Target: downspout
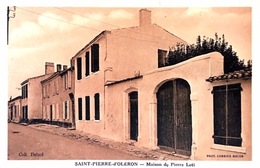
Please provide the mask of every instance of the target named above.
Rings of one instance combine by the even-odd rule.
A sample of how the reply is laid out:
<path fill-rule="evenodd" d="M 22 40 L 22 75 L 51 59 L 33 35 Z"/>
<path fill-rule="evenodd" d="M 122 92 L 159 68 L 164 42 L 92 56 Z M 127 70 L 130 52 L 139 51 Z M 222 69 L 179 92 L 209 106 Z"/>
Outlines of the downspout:
<path fill-rule="evenodd" d="M 44 99 L 43 101 L 44 97 L 44 89 L 42 88 L 44 88 L 42 83 L 41 82 L 42 90 L 42 96 L 41 101 L 42 99 L 42 109 L 41 107 L 42 111 L 42 115 L 41 119 L 42 121 L 40 122 L 43 122 L 43 103 Z"/>
<path fill-rule="evenodd" d="M 103 89 L 104 93 L 104 129 L 106 129 L 106 117 L 105 119 L 106 115 L 106 86 L 107 88 L 106 83 L 106 73 L 107 71 L 111 71 L 114 69 L 111 67 L 106 67 L 104 70 L 104 83 L 103 81 L 104 87 L 104 91 Z M 108 33 L 112 33 L 108 31 L 105 31 L 105 36 L 106 42 L 105 53 L 104 64 L 106 60 L 108 55 L 107 54 L 107 47 L 108 49 L 107 44 Z"/>

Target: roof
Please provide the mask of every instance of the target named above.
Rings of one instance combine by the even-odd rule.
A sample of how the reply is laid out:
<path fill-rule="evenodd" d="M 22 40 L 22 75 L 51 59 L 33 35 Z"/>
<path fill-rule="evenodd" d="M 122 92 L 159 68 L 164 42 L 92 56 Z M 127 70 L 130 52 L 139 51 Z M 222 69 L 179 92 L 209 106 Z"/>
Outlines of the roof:
<path fill-rule="evenodd" d="M 107 30 L 105 30 L 100 33 L 95 37 L 86 45 L 73 56 L 72 59 L 76 57 L 81 54 L 81 53 L 85 51 L 84 50 L 88 48 L 99 39 L 103 37 L 102 36 L 109 32 L 119 31 L 124 30 L 129 30 L 133 29 L 131 30 L 137 29 L 142 27 L 140 26 L 133 26 L 131 27 L 122 28 Z M 189 44 L 186 41 L 177 36 L 170 32 L 158 25 L 153 23 L 153 24 L 150 25 L 154 26 L 158 27 L 158 28 L 163 30 L 181 41 L 184 41 L 182 42 Z M 126 34 L 122 37 L 126 37 L 128 35 Z M 119 35 L 117 34 L 117 36 L 121 36 Z"/>
<path fill-rule="evenodd" d="M 22 96 L 17 96 L 17 97 L 10 99 L 9 102 L 13 102 L 14 101 L 22 98 Z"/>
<path fill-rule="evenodd" d="M 41 83 L 44 83 L 52 79 L 57 76 L 62 75 L 64 75 L 67 71 L 72 70 L 73 70 L 73 67 L 71 67 L 62 71 L 59 71 L 54 73 L 50 76 L 47 78 L 41 81 Z"/>
<path fill-rule="evenodd" d="M 221 81 L 225 80 L 240 79 L 251 79 L 252 75 L 252 68 L 250 67 L 242 70 L 232 72 L 225 74 L 222 75 L 209 77 L 209 78 L 205 80 L 208 82 Z"/>
<path fill-rule="evenodd" d="M 40 82 L 43 83 L 55 77 L 56 76 L 57 76 L 62 72 L 60 71 L 53 73 L 52 75 L 45 79 Z"/>
<path fill-rule="evenodd" d="M 37 76 L 29 78 L 25 80 L 20 84 L 23 85 L 29 81 L 29 80 L 42 77 L 46 75 L 45 74 L 43 75 Z"/>
<path fill-rule="evenodd" d="M 114 81 L 110 83 L 105 84 L 105 86 L 108 86 L 121 83 L 134 80 L 136 79 L 143 78 L 143 75 L 139 75 L 137 76 L 128 78 L 116 81 Z"/>
<path fill-rule="evenodd" d="M 77 56 L 81 54 L 85 49 L 89 47 L 97 40 L 103 36 L 101 35 L 103 35 L 108 31 L 105 30 L 103 31 L 94 38 L 86 45 L 73 56 L 72 59 Z"/>

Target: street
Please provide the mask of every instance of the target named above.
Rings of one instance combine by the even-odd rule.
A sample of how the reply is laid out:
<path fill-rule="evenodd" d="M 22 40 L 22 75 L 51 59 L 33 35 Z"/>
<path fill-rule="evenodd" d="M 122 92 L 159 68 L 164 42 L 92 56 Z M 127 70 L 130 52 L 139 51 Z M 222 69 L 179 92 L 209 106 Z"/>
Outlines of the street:
<path fill-rule="evenodd" d="M 122 152 L 122 151 L 104 147 L 93 144 L 89 144 L 82 141 L 78 141 L 70 138 L 56 135 L 46 132 L 31 128 L 31 127 L 12 123 L 8 123 L 8 159 L 11 160 L 75 160 L 73 159 L 82 160 L 143 160 L 143 158 L 126 153 Z"/>

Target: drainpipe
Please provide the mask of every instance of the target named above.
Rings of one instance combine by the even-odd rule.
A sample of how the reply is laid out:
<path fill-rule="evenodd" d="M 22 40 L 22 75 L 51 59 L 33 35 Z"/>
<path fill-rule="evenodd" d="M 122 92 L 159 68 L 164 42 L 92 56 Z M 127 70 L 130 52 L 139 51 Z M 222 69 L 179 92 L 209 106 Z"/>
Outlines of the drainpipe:
<path fill-rule="evenodd" d="M 103 89 L 104 97 L 104 129 L 106 129 L 106 117 L 105 119 L 106 113 L 106 85 L 105 87 L 106 79 L 106 72 L 109 71 L 113 71 L 113 67 L 106 67 L 104 71 L 104 83 L 103 81 L 104 85 L 104 91 Z M 106 61 L 107 57 L 107 33 L 105 34 L 106 36 L 106 43 L 105 54 L 104 63 Z"/>

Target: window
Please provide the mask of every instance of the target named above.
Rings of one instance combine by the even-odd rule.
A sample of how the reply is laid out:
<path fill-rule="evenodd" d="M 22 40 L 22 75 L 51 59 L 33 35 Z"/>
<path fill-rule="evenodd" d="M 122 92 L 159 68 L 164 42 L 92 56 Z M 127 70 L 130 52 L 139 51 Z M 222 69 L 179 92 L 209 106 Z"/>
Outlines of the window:
<path fill-rule="evenodd" d="M 158 50 L 158 67 L 161 68 L 159 67 L 164 67 L 166 65 L 166 61 L 167 51 L 159 49 Z"/>
<path fill-rule="evenodd" d="M 93 44 L 91 47 L 91 71 L 94 72 L 95 72 L 99 70 L 99 44 Z"/>
<path fill-rule="evenodd" d="M 89 69 L 89 52 L 90 51 L 86 52 L 85 59 L 85 76 L 88 76 L 90 74 Z"/>
<path fill-rule="evenodd" d="M 27 84 L 23 86 L 22 87 L 22 99 L 28 98 L 28 84 Z"/>
<path fill-rule="evenodd" d="M 84 119 L 89 120 L 90 120 L 90 97 L 89 96 L 85 96 L 85 106 L 86 110 L 85 108 L 86 112 L 85 110 L 86 115 L 85 116 L 86 118 Z"/>
<path fill-rule="evenodd" d="M 217 144 L 233 146 L 241 146 L 242 142 L 241 133 L 241 91 L 242 89 L 240 84 L 232 84 L 230 85 L 225 85 L 213 87 L 213 91 L 214 121 L 214 133 L 213 137 L 214 139 L 214 143 Z"/>
<path fill-rule="evenodd" d="M 60 118 L 59 114 L 60 110 L 59 112 L 59 103 L 57 103 L 56 106 L 56 119 L 59 120 L 60 119 L 59 116 Z"/>
<path fill-rule="evenodd" d="M 55 120 L 56 118 L 56 108 L 55 110 L 56 107 L 54 103 L 52 106 L 51 104 L 52 112 L 52 119 Z"/>
<path fill-rule="evenodd" d="M 82 58 L 80 57 L 78 58 L 77 59 L 77 80 L 83 79 L 82 78 Z"/>
<path fill-rule="evenodd" d="M 43 89 L 43 98 L 46 98 L 46 86 L 44 84 Z"/>
<path fill-rule="evenodd" d="M 59 92 L 59 79 L 55 79 L 57 80 L 54 82 L 54 85 L 55 89 L 54 94 L 57 94 L 58 96 Z"/>
<path fill-rule="evenodd" d="M 56 95 L 57 91 L 56 85 L 56 81 L 54 81 L 53 84 L 53 96 Z"/>
<path fill-rule="evenodd" d="M 100 120 L 100 97 L 99 93 L 97 93 L 94 95 L 95 109 L 95 120 Z"/>
<path fill-rule="evenodd" d="M 26 120 L 28 119 L 28 106 L 26 105 L 27 106 L 23 106 L 22 109 L 23 113 L 22 118 Z"/>
<path fill-rule="evenodd" d="M 72 72 L 70 70 L 66 72 L 68 73 L 66 74 L 67 78 L 67 87 L 70 89 L 72 86 Z"/>
<path fill-rule="evenodd" d="M 64 101 L 63 106 L 63 119 L 69 119 L 69 101 Z"/>
<path fill-rule="evenodd" d="M 82 98 L 78 98 L 78 120 L 82 120 Z"/>
<path fill-rule="evenodd" d="M 17 115 L 17 109 L 18 109 L 17 105 L 14 105 L 14 116 L 16 119 Z"/>
<path fill-rule="evenodd" d="M 63 76 L 64 86 L 64 90 L 68 89 L 67 88 L 67 74 L 64 74 Z"/>

